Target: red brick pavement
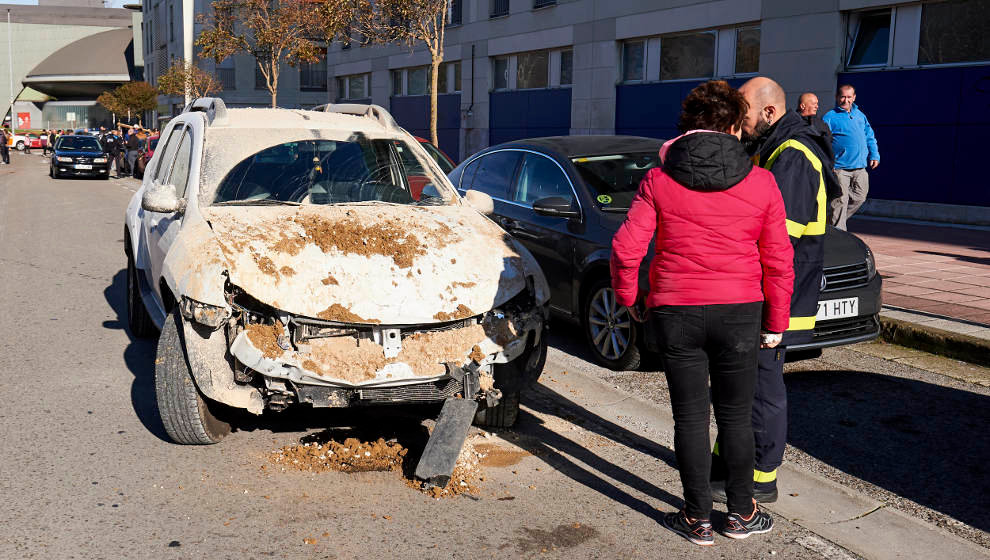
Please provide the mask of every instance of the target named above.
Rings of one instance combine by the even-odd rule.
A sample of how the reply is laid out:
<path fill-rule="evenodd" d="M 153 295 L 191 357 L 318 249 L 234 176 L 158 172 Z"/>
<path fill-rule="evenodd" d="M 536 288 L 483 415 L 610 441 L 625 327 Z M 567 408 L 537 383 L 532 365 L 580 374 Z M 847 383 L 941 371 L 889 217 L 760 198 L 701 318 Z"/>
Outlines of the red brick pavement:
<path fill-rule="evenodd" d="M 849 231 L 863 239 L 870 247 L 876 257 L 877 267 L 884 280 L 883 293 L 884 304 L 937 314 L 990 325 L 990 229 L 969 229 L 870 219 L 854 219 L 849 222 Z"/>

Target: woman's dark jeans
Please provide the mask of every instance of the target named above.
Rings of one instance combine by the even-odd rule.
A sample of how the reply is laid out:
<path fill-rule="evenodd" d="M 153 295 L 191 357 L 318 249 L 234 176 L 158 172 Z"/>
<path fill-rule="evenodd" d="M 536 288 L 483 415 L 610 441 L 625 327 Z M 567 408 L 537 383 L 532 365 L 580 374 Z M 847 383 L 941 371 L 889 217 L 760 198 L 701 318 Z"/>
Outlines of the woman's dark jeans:
<path fill-rule="evenodd" d="M 728 511 L 745 514 L 752 511 L 753 486 L 754 440 L 752 421 L 752 406 L 757 368 L 762 302 L 697 306 L 664 306 L 653 309 L 652 314 L 664 361 L 675 425 L 675 453 L 682 481 L 686 515 L 707 520 L 712 508 L 710 476 L 712 450 L 709 436 L 710 400 L 713 405 L 720 439 L 719 455 L 725 459 L 727 471 L 726 488 Z"/>

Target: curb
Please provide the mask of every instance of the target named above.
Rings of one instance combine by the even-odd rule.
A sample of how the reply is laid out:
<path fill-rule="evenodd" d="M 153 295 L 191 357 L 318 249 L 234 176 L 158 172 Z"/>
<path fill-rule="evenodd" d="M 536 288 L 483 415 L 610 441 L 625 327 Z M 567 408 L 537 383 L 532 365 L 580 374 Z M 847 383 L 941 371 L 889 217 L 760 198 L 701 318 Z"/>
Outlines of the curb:
<path fill-rule="evenodd" d="M 990 328 L 958 321 L 948 318 L 904 310 L 885 308 L 880 315 L 881 332 L 880 337 L 884 341 L 967 362 L 990 368 Z"/>

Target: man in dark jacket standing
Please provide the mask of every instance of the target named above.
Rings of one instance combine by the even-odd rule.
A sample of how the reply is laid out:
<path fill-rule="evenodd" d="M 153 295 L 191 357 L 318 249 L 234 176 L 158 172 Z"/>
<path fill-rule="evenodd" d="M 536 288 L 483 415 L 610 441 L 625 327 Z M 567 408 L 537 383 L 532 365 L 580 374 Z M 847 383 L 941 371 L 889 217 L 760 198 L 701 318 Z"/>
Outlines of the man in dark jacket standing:
<path fill-rule="evenodd" d="M 8 143 L 10 136 L 10 131 L 5 125 L 1 131 L 0 129 L 0 159 L 2 164 L 9 165 L 10 162 L 9 157 L 9 148 Z"/>
<path fill-rule="evenodd" d="M 774 502 L 777 498 L 777 469 L 782 463 L 787 433 L 787 398 L 783 375 L 786 346 L 810 341 L 815 324 L 819 291 L 823 270 L 827 204 L 827 181 L 824 174 L 833 165 L 822 148 L 828 144 L 822 132 L 813 128 L 796 111 L 787 111 L 784 91 L 775 81 L 757 76 L 739 88 L 749 104 L 749 112 L 743 126 L 743 135 L 755 163 L 772 173 L 781 191 L 786 210 L 786 226 L 794 252 L 794 289 L 791 301 L 789 326 L 778 348 L 764 348 L 759 351 L 759 364 L 752 416 L 755 444 L 754 495 L 758 502 Z M 724 480 L 713 460 L 713 494 L 716 500 L 724 499 L 724 485 L 716 482 Z M 718 442 L 713 454 L 718 455 Z"/>
<path fill-rule="evenodd" d="M 128 167 L 128 174 L 133 174 L 141 142 L 137 134 L 139 127 L 135 127 L 130 129 L 129 133 L 125 141 L 127 165 Z"/>

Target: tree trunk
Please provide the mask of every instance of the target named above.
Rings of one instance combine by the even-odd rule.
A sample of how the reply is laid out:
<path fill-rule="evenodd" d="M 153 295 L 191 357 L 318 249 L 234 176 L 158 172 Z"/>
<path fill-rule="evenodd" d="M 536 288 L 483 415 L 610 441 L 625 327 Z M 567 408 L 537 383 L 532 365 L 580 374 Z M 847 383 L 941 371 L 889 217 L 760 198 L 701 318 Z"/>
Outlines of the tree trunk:
<path fill-rule="evenodd" d="M 437 125 L 438 125 L 438 82 L 439 68 L 442 58 L 434 54 L 431 58 L 431 75 L 430 106 L 430 136 L 431 142 L 435 147 L 439 148 Z"/>

